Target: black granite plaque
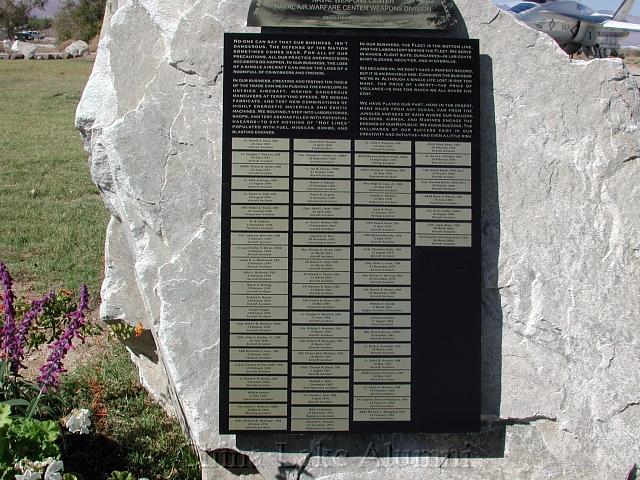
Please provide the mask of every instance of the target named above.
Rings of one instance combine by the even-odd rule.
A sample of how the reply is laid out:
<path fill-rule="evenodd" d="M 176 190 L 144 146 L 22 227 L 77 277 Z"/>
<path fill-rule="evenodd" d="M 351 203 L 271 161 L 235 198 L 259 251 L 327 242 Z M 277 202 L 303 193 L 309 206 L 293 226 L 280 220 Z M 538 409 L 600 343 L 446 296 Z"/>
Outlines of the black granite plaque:
<path fill-rule="evenodd" d="M 296 34 L 226 34 L 225 39 L 221 307 L 220 431 L 224 433 L 276 432 L 455 432 L 479 430 L 480 417 L 480 248 L 479 65 L 477 41 L 389 36 L 306 35 Z"/>

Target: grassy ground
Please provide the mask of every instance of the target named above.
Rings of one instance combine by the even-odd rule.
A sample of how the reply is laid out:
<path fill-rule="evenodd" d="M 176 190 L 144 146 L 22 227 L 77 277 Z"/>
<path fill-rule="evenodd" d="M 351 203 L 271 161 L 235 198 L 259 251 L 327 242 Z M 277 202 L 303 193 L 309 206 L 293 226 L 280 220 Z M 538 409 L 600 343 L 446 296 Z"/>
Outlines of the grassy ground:
<path fill-rule="evenodd" d="M 73 123 L 75 110 L 93 64 L 85 61 L 0 61 L 0 260 L 7 264 L 21 293 L 31 296 L 44 293 L 51 288 L 77 290 L 78 284 L 87 283 L 97 306 L 103 268 L 104 234 L 108 216 L 89 174 L 86 154 Z M 66 472 L 78 472 L 80 480 L 105 480 L 112 470 L 127 471 L 154 480 L 194 480 L 199 478 L 198 464 L 183 437 L 179 426 L 151 401 L 137 380 L 137 374 L 124 349 L 102 336 L 93 348 L 77 347 L 85 355 L 75 362 L 68 358 L 70 368 L 74 363 L 83 365 L 63 377 L 63 384 L 57 393 L 64 399 L 64 415 L 77 406 L 93 409 L 95 427 L 90 435 L 72 435 L 67 437 L 63 453 Z M 36 359 L 34 368 L 41 364 L 42 359 Z"/>
<path fill-rule="evenodd" d="M 6 263 L 18 283 L 42 292 L 51 287 L 77 289 L 79 284 L 86 282 L 92 292 L 98 292 L 103 263 L 104 232 L 108 216 L 88 173 L 87 160 L 78 132 L 74 127 L 74 112 L 92 67 L 92 63 L 79 61 L 1 61 L 0 70 L 0 259 Z"/>
<path fill-rule="evenodd" d="M 88 408 L 93 411 L 98 433 L 93 433 L 89 436 L 76 435 L 66 438 L 65 471 L 77 473 L 82 480 L 103 480 L 112 470 L 126 470 L 138 477 L 145 477 L 151 480 L 194 480 L 199 478 L 199 466 L 175 421 L 169 419 L 161 408 L 150 401 L 146 393 L 139 383 L 126 353 L 121 346 L 111 345 L 112 354 L 107 357 L 96 358 L 93 362 L 79 368 L 72 374 L 65 377 L 61 390 L 62 401 L 69 411 L 73 408 Z"/>

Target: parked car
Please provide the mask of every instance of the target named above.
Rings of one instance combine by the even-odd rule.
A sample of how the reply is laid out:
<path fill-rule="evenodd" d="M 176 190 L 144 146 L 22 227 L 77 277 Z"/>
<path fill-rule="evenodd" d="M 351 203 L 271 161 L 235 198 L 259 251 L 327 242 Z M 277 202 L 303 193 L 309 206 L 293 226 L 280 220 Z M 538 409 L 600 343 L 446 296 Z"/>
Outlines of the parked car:
<path fill-rule="evenodd" d="M 38 31 L 30 31 L 22 30 L 24 31 L 19 31 L 16 35 L 16 39 L 23 41 L 37 40 L 44 39 L 45 35 Z"/>

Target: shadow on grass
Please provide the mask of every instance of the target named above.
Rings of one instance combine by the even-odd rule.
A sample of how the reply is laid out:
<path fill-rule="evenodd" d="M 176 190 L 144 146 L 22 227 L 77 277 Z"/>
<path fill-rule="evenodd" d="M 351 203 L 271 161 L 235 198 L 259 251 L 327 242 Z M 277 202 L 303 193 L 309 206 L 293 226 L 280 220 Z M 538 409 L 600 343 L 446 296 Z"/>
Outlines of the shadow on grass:
<path fill-rule="evenodd" d="M 60 415 L 69 415 L 71 408 L 89 408 L 93 413 L 91 435 L 67 435 L 63 453 L 66 472 L 77 474 L 81 480 L 105 480 L 115 470 L 131 472 L 136 478 L 145 477 L 150 479 L 193 480 L 200 477 L 199 463 L 176 420 L 169 417 L 161 407 L 153 402 L 138 381 L 136 370 L 124 348 L 116 342 L 110 342 L 106 352 L 65 377 L 59 393 L 67 410 Z"/>
<path fill-rule="evenodd" d="M 110 473 L 115 470 L 121 470 L 127 463 L 126 456 L 122 449 L 121 445 L 101 433 L 93 434 L 87 435 L 69 435 L 65 440 L 65 444 L 63 450 L 63 455 L 65 467 L 65 471 L 72 472 L 82 479 L 100 479 L 107 478 Z"/>

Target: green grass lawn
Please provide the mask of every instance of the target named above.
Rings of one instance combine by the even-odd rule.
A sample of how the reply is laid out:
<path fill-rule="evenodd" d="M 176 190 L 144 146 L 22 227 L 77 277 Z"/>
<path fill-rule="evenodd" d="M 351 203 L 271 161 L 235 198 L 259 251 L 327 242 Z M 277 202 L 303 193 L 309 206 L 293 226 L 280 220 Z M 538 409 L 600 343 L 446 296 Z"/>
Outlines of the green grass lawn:
<path fill-rule="evenodd" d="M 138 381 L 137 373 L 132 370 L 131 363 L 122 346 L 113 344 L 111 356 L 97 358 L 64 377 L 60 395 L 68 413 L 74 407 L 91 409 L 94 413 L 92 420 L 96 423 L 96 431 L 87 436 L 70 435 L 65 442 L 64 458 L 66 471 L 75 472 L 80 480 L 104 480 L 112 470 L 129 471 L 137 478 L 144 477 L 153 480 L 197 480 L 200 476 L 199 464 L 177 423 L 166 415 L 162 408 L 152 402 Z"/>
<path fill-rule="evenodd" d="M 6 263 L 16 282 L 23 287 L 32 287 L 36 293 L 43 293 L 49 288 L 68 288 L 74 290 L 82 283 L 87 283 L 93 296 L 97 297 L 103 265 L 104 235 L 108 215 L 95 187 L 91 181 L 85 152 L 78 132 L 74 126 L 74 113 L 93 64 L 85 61 L 1 61 L 0 66 L 0 260 Z"/>
<path fill-rule="evenodd" d="M 104 238 L 108 214 L 90 177 L 87 160 L 79 134 L 74 125 L 75 111 L 93 64 L 86 61 L 0 61 L 0 260 L 7 265 L 14 278 L 18 293 L 43 294 L 51 288 L 76 290 L 81 283 L 87 283 L 97 306 L 103 267 Z M 137 380 L 137 373 L 123 347 L 110 343 L 107 349 L 72 372 L 63 376 L 62 386 L 56 393 L 63 401 L 64 414 L 74 407 L 88 407 L 94 411 L 94 427 L 88 436 L 69 436 L 64 444 L 63 455 L 67 471 L 76 471 L 80 480 L 105 480 L 113 470 L 127 471 L 154 480 L 194 480 L 199 477 L 198 463 L 175 420 L 168 418 L 160 407 L 154 404 Z"/>

